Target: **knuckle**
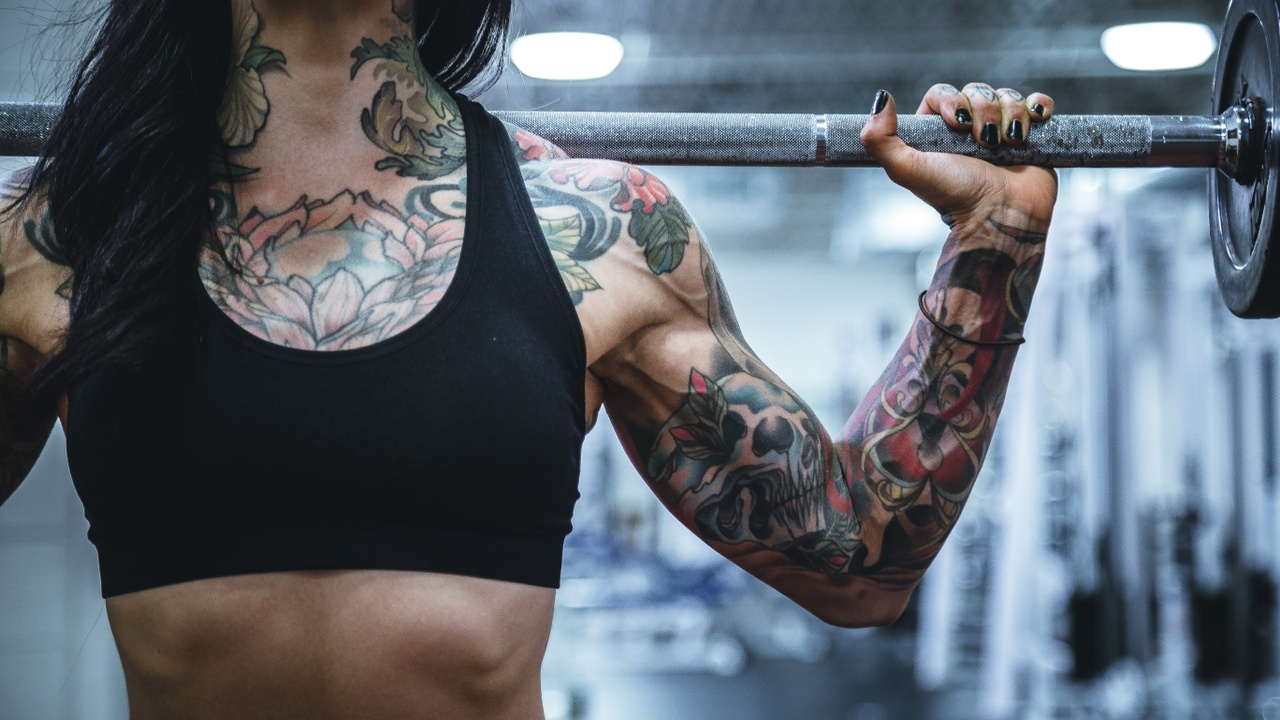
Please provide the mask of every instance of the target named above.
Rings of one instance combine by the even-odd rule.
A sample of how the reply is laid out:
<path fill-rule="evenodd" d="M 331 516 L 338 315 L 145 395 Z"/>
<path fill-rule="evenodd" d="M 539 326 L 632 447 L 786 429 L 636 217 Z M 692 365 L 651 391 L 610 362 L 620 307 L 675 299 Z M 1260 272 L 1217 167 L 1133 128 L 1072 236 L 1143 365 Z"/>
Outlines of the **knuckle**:
<path fill-rule="evenodd" d="M 975 105 L 992 105 L 997 104 L 999 99 L 995 91 L 991 86 L 984 83 L 971 83 L 966 85 L 963 92 Z"/>

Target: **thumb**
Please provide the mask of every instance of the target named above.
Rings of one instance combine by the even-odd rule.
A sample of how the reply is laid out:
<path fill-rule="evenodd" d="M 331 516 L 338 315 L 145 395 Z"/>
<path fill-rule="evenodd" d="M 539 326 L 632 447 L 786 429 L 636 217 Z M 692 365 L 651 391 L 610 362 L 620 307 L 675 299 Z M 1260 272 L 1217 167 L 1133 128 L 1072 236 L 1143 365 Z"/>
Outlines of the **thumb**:
<path fill-rule="evenodd" d="M 909 146 L 897 135 L 898 121 L 895 101 L 887 92 L 881 91 L 877 94 L 872 113 L 861 133 L 860 139 L 866 150 L 883 168 L 892 181 L 908 190 L 943 214 L 954 218 L 972 208 L 993 186 L 992 179 L 997 173 L 994 167 L 980 160 L 952 155 L 923 152 Z"/>
<path fill-rule="evenodd" d="M 910 180 L 918 174 L 922 153 L 908 146 L 897 136 L 898 120 L 895 100 L 887 91 L 881 90 L 877 93 L 872 109 L 872 113 L 861 133 L 860 140 L 867 151 L 884 169 L 891 179 L 898 184 L 910 186 Z"/>

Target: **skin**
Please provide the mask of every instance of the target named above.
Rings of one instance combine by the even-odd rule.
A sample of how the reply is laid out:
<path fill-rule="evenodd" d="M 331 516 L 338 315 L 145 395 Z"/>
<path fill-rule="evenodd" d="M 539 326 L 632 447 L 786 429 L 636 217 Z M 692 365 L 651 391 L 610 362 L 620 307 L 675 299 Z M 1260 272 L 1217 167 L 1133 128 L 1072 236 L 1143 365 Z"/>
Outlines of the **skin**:
<path fill-rule="evenodd" d="M 640 169 L 612 162 L 571 159 L 545 141 L 512 127 L 511 140 L 543 230 L 587 337 L 587 421 L 604 407 L 641 475 L 676 517 L 717 550 L 827 622 L 852 627 L 892 622 L 959 517 L 994 431 L 1016 349 L 973 345 L 941 332 L 921 314 L 885 373 L 840 433 L 828 434 L 809 407 L 758 359 L 744 340 L 700 230 L 659 179 Z M 405 51 L 411 27 L 411 3 L 370 0 L 236 0 L 235 66 L 219 121 L 228 150 L 218 171 L 236 180 L 213 189 L 216 231 L 197 248 L 205 289 L 243 329 L 278 344 L 321 351 L 367 346 L 395 335 L 429 314 L 452 279 L 465 215 L 465 133 L 453 104 Z M 554 591 L 509 583 L 435 574 L 364 571 L 217 578 L 111 598 L 106 605 L 122 659 L 134 718 L 541 718 L 539 672 L 552 618 Z M 952 230 L 924 304 L 955 336 L 992 341 L 1019 337 L 1038 275 L 1057 185 L 1052 173 L 1037 169 L 999 169 L 971 159 L 919 154 L 895 137 L 896 110 L 891 97 L 862 137 L 893 179 L 939 210 Z M 45 213 L 38 194 L 0 220 L 0 262 L 5 280 L 0 314 L 0 501 L 21 482 L 61 406 L 20 405 L 21 380 L 66 328 L 65 270 L 40 235 Z M 933 87 L 919 108 L 975 135 L 1014 144 L 1053 110 L 1050 98 L 977 85 Z M 23 189 L 21 176 L 6 180 L 9 198 Z"/>

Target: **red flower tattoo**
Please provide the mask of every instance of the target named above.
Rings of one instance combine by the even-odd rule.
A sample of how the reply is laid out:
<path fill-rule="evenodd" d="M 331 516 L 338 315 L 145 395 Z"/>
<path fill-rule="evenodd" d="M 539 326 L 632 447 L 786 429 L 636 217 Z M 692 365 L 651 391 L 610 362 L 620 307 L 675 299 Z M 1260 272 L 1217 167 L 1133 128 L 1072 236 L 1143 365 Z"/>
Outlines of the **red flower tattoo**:
<path fill-rule="evenodd" d="M 524 160 L 529 161 L 559 160 L 568 159 L 567 155 L 555 145 L 544 139 L 520 128 L 514 133 L 513 138 L 517 145 Z"/>
<path fill-rule="evenodd" d="M 617 187 L 617 193 L 611 201 L 611 208 L 619 212 L 638 211 L 646 215 L 654 213 L 657 206 L 667 204 L 671 192 L 660 180 L 639 168 L 621 163 L 595 160 L 584 160 L 562 163 L 549 173 L 552 180 L 560 184 L 573 183 L 577 189 L 586 192 L 597 192 Z"/>

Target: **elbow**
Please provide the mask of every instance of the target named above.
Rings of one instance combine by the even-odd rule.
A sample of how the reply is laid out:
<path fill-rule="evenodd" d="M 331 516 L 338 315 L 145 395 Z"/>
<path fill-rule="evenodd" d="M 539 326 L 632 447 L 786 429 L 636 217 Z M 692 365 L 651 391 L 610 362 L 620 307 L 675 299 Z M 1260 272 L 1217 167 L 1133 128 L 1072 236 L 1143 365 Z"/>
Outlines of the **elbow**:
<path fill-rule="evenodd" d="M 769 585 L 823 622 L 841 628 L 881 627 L 891 625 L 901 617 L 920 578 L 919 573 L 898 573 L 891 576 L 874 578 L 857 575 L 823 574 L 791 565 L 762 577 Z"/>
<path fill-rule="evenodd" d="M 796 600 L 802 607 L 823 622 L 833 626 L 847 629 L 877 627 L 885 627 L 893 624 L 904 614 L 912 590 L 896 591 L 869 591 L 863 590 L 841 598 L 828 598 L 807 602 Z"/>
<path fill-rule="evenodd" d="M 835 611 L 824 610 L 819 611 L 810 610 L 817 618 L 830 625 L 846 629 L 885 627 L 892 625 L 900 618 L 906 607 L 905 602 L 899 607 L 883 607 L 871 609 L 859 608 L 842 609 Z"/>

